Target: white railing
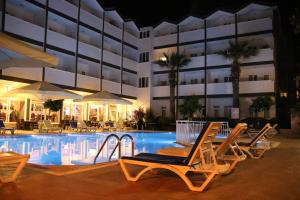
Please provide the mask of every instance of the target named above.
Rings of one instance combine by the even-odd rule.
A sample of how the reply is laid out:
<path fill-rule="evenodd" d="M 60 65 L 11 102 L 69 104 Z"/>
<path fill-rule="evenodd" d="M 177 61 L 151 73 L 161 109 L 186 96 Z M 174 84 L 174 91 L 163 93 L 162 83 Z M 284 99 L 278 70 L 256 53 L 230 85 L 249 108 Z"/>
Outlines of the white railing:
<path fill-rule="evenodd" d="M 177 121 L 176 122 L 176 142 L 181 144 L 188 145 L 189 145 L 195 141 L 201 131 L 203 127 L 207 122 L 208 121 L 193 121 L 183 120 L 179 120 Z M 222 137 L 227 137 L 230 131 L 228 122 L 221 122 L 223 123 L 221 129 L 218 134 L 217 136 Z"/>

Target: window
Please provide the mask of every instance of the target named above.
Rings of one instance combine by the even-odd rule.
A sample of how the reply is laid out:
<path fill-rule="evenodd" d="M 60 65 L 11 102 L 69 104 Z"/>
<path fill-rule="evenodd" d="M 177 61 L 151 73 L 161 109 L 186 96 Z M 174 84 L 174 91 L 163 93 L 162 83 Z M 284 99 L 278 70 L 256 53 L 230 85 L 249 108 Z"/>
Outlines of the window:
<path fill-rule="evenodd" d="M 147 88 L 149 84 L 149 78 L 147 77 L 141 77 L 143 78 L 139 78 L 139 88 Z"/>
<path fill-rule="evenodd" d="M 166 107 L 161 107 L 161 114 L 162 118 L 165 118 L 166 116 Z"/>
<path fill-rule="evenodd" d="M 144 53 L 140 53 L 139 60 L 140 63 L 144 62 L 148 62 L 149 60 L 149 52 L 142 52 Z"/>
<path fill-rule="evenodd" d="M 214 80 L 214 83 L 218 83 L 219 81 L 218 77 L 217 79 L 216 77 Z"/>
<path fill-rule="evenodd" d="M 257 75 L 249 75 L 248 80 L 251 81 L 257 81 L 258 79 L 257 80 Z"/>
<path fill-rule="evenodd" d="M 201 83 L 204 84 L 205 83 L 205 79 L 203 78 L 201 78 Z"/>
<path fill-rule="evenodd" d="M 224 106 L 224 117 L 229 118 L 231 118 L 231 106 Z"/>
<path fill-rule="evenodd" d="M 231 82 L 232 81 L 231 77 L 224 77 L 224 82 Z"/>
<path fill-rule="evenodd" d="M 270 76 L 268 75 L 264 75 L 264 80 L 270 80 Z"/>
<path fill-rule="evenodd" d="M 140 37 L 141 39 L 145 38 L 149 38 L 150 36 L 150 31 L 142 31 L 144 32 L 140 32 Z"/>
<path fill-rule="evenodd" d="M 213 107 L 214 109 L 214 117 L 217 118 L 219 117 L 219 110 L 220 106 L 215 106 Z"/>

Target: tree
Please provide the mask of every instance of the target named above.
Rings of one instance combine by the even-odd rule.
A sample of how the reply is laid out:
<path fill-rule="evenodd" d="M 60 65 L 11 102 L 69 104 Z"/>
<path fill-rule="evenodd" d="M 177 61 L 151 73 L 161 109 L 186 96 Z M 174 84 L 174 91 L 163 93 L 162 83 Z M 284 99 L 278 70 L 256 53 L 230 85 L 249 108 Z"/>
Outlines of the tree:
<path fill-rule="evenodd" d="M 178 107 L 181 109 L 179 110 L 181 114 L 188 117 L 188 118 L 192 118 L 194 113 L 198 110 L 199 110 L 203 107 L 199 104 L 198 99 L 198 97 L 194 96 L 190 97 L 184 99 L 184 103 Z"/>
<path fill-rule="evenodd" d="M 133 111 L 133 118 L 135 119 L 137 126 L 137 127 L 139 130 L 142 129 L 143 124 L 144 126 L 144 121 L 145 113 L 143 108 L 141 107 L 137 108 L 139 109 Z"/>
<path fill-rule="evenodd" d="M 299 34 L 300 34 L 300 14 L 298 9 L 295 9 L 294 11 L 289 17 L 290 24 L 293 26 L 294 32 L 296 35 Z"/>
<path fill-rule="evenodd" d="M 52 110 L 54 112 L 56 112 L 62 109 L 63 105 L 63 100 L 56 100 L 54 101 L 50 99 L 45 102 L 44 103 L 44 108 L 49 109 L 49 118 L 51 115 Z"/>
<path fill-rule="evenodd" d="M 256 99 L 252 100 L 252 106 L 251 104 L 250 109 L 254 111 L 256 114 L 256 118 L 258 114 L 258 112 L 263 111 L 264 111 L 264 118 L 267 118 L 267 113 L 269 112 L 270 108 L 274 103 L 271 97 L 269 96 L 264 96 L 262 97 L 257 97 Z"/>
<path fill-rule="evenodd" d="M 250 46 L 247 41 L 241 42 L 234 42 L 230 41 L 229 43 L 230 47 L 227 49 L 223 51 L 218 52 L 218 54 L 222 55 L 223 57 L 227 59 L 231 59 L 232 61 L 231 76 L 232 80 L 233 100 L 233 108 L 239 108 L 239 90 L 240 68 L 240 59 L 244 58 L 244 59 L 257 55 L 258 51 L 256 47 Z"/>
<path fill-rule="evenodd" d="M 170 98 L 170 116 L 171 120 L 174 120 L 175 118 L 175 87 L 177 82 L 176 75 L 178 69 L 186 65 L 190 62 L 190 59 L 184 55 L 182 54 L 176 53 L 172 53 L 169 55 L 168 56 L 165 52 L 164 54 L 164 57 L 161 59 L 154 62 L 154 63 L 159 65 L 159 66 L 168 68 L 169 70 L 168 78 L 169 78 Z"/>

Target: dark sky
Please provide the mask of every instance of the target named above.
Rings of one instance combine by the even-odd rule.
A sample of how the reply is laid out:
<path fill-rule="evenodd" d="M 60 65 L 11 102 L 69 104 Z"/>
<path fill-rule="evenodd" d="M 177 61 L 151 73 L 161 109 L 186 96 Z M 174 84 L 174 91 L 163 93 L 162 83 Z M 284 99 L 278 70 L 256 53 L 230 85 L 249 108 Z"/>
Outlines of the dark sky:
<path fill-rule="evenodd" d="M 152 26 L 156 25 L 164 19 L 171 21 L 178 21 L 189 15 L 202 16 L 206 16 L 210 13 L 219 8 L 227 10 L 235 10 L 240 8 L 251 1 L 239 0 L 98 0 L 104 8 L 115 8 L 120 14 L 123 18 L 127 19 L 129 18 L 134 20 L 139 27 L 146 26 Z M 296 3 L 293 3 L 300 0 L 261 0 L 258 2 L 265 2 L 269 4 L 275 4 L 279 7 L 283 20 L 285 21 L 287 17 L 288 13 L 296 7 Z"/>

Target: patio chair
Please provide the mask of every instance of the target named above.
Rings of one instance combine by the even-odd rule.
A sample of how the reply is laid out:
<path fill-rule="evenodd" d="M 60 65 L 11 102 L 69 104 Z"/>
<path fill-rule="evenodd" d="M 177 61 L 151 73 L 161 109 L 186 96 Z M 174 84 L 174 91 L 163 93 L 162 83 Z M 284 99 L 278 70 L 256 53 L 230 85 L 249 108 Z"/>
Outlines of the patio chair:
<path fill-rule="evenodd" d="M 57 132 L 62 133 L 62 128 L 58 127 L 54 127 L 49 120 L 43 120 L 42 128 L 40 129 L 45 130 L 48 134 L 49 130 L 51 132 L 59 131 Z"/>
<path fill-rule="evenodd" d="M 254 159 L 258 159 L 262 157 L 265 152 L 271 148 L 271 144 L 270 141 L 267 140 L 266 135 L 269 131 L 272 131 L 272 126 L 268 123 L 267 123 L 254 138 L 246 140 L 241 141 L 237 141 L 237 144 L 242 151 L 243 151 L 252 158 Z"/>
<path fill-rule="evenodd" d="M 6 134 L 6 131 L 10 131 L 13 136 L 15 129 L 16 128 L 6 128 L 4 123 L 3 120 L 0 120 L 0 130 L 2 134 Z"/>
<path fill-rule="evenodd" d="M 77 126 L 77 122 L 75 121 L 69 121 L 69 130 L 70 128 L 73 132 L 74 131 L 78 132 L 79 130 Z"/>
<path fill-rule="evenodd" d="M 122 170 L 125 176 L 128 181 L 136 181 L 145 173 L 153 169 L 166 169 L 171 171 L 178 175 L 186 184 L 190 190 L 195 191 L 203 191 L 209 183 L 213 180 L 215 176 L 228 170 L 230 165 L 226 164 L 217 164 L 215 153 L 213 147 L 212 142 L 221 127 L 222 123 L 216 122 L 210 122 L 205 125 L 195 142 L 193 146 L 191 151 L 187 157 L 172 156 L 155 154 L 147 153 L 141 153 L 133 157 L 122 157 L 119 161 Z M 188 172 L 196 173 L 200 174 L 204 174 L 205 179 L 198 187 L 191 181 L 187 175 Z M 126 166 L 126 164 L 136 165 L 146 167 L 134 176 L 131 175 Z"/>
<path fill-rule="evenodd" d="M 272 130 L 268 131 L 269 132 L 265 134 L 265 137 L 269 139 L 275 136 L 278 132 L 276 128 L 277 128 L 278 124 L 276 123 L 272 126 Z M 260 131 L 261 130 L 253 129 L 248 129 L 247 133 L 249 137 L 254 138 Z"/>
<path fill-rule="evenodd" d="M 2 177 L 0 177 L 0 182 L 6 183 L 15 181 L 18 176 L 22 170 L 26 163 L 30 157 L 30 155 L 23 155 L 13 152 L 0 152 L 0 167 L 3 166 L 9 166 L 13 165 L 14 167 L 17 163 L 17 167 L 16 168 L 10 176 Z"/>
<path fill-rule="evenodd" d="M 84 121 L 80 120 L 77 122 L 77 127 L 80 131 L 81 132 L 84 130 L 88 132 L 96 132 L 97 128 L 96 127 L 92 127 L 88 126 L 87 125 Z"/>
<path fill-rule="evenodd" d="M 218 163 L 219 162 L 226 163 L 230 164 L 230 168 L 223 174 L 227 174 L 231 172 L 239 162 L 245 160 L 247 156 L 246 156 L 236 143 L 237 138 L 243 133 L 247 130 L 247 124 L 243 123 L 239 123 L 234 127 L 236 128 L 232 129 L 229 135 L 226 139 L 218 140 L 214 141 L 213 143 Z M 165 155 L 182 156 L 187 156 L 190 151 L 191 151 L 191 147 L 171 147 L 167 148 L 161 149 L 156 152 L 159 154 Z"/>
<path fill-rule="evenodd" d="M 123 124 L 123 122 L 118 122 L 116 125 L 116 131 L 124 131 L 125 129 L 125 128 Z"/>

